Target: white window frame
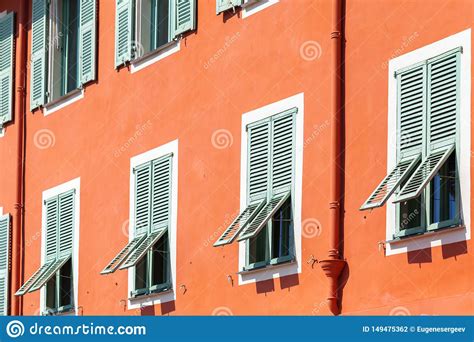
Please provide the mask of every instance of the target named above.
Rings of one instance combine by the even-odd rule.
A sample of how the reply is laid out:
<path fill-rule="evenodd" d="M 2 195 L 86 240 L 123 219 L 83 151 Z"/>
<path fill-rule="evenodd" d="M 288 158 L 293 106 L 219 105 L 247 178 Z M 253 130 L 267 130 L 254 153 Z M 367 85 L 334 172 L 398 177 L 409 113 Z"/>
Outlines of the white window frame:
<path fill-rule="evenodd" d="M 242 18 L 245 18 L 244 19 L 261 11 L 279 2 L 279 0 L 262 0 L 258 1 L 254 0 L 244 0 L 243 4 L 242 5 Z"/>
<path fill-rule="evenodd" d="M 302 224 L 301 219 L 302 197 L 303 138 L 304 134 L 304 92 L 290 97 L 243 114 L 242 118 L 241 137 L 241 158 L 240 187 L 240 206 L 241 212 L 247 207 L 247 188 L 248 143 L 247 134 L 248 136 L 247 126 L 252 123 L 268 118 L 274 115 L 295 107 L 298 109 L 295 120 L 295 145 L 294 186 L 293 199 L 294 207 L 292 208 L 293 220 L 295 261 L 290 263 L 285 263 L 254 270 L 239 272 L 238 282 L 242 285 L 301 273 L 302 269 L 301 265 L 302 259 Z M 239 270 L 243 270 L 246 264 L 246 240 L 239 242 Z"/>
<path fill-rule="evenodd" d="M 168 237 L 169 241 L 171 269 L 170 280 L 172 284 L 172 291 L 167 291 L 138 297 L 134 298 L 130 298 L 130 294 L 134 289 L 135 271 L 135 267 L 128 268 L 128 288 L 127 292 L 128 304 L 128 309 L 138 309 L 147 306 L 151 306 L 176 300 L 176 268 L 177 236 L 177 222 L 178 178 L 178 140 L 174 140 L 166 144 L 131 158 L 130 163 L 130 200 L 129 223 L 129 241 L 131 241 L 135 235 L 135 212 L 134 214 L 135 193 L 134 189 L 135 185 L 135 176 L 133 170 L 140 165 L 172 153 L 172 171 L 171 180 L 172 184 L 171 191 L 171 206 L 170 225 L 168 229 Z"/>
<path fill-rule="evenodd" d="M 464 227 L 431 232 L 398 240 L 392 240 L 396 230 L 396 205 L 389 200 L 386 207 L 386 255 L 392 255 L 468 240 L 471 238 L 470 217 L 471 204 L 470 200 L 471 186 L 470 182 L 471 142 L 471 79 L 471 29 L 468 29 L 393 59 L 389 61 L 388 76 L 388 132 L 387 155 L 387 170 L 390 171 L 396 164 L 396 144 L 395 140 L 397 136 L 397 83 L 394 75 L 396 71 L 442 54 L 457 47 L 462 47 L 460 74 L 460 106 L 459 125 L 460 129 L 458 133 L 459 139 L 459 148 L 456 152 L 459 156 L 459 174 L 461 194 L 461 207 Z"/>
<path fill-rule="evenodd" d="M 78 297 L 79 265 L 79 238 L 80 216 L 80 178 L 76 178 L 67 182 L 42 192 L 42 212 L 41 245 L 41 265 L 45 264 L 46 252 L 46 210 L 45 201 L 50 198 L 72 190 L 75 190 L 74 205 L 74 219 L 73 242 L 72 258 L 74 299 L 72 312 L 66 312 L 63 314 L 59 313 L 58 315 L 68 315 L 73 313 L 78 316 L 79 310 Z M 46 288 L 44 285 L 40 292 L 40 313 L 46 313 Z"/>

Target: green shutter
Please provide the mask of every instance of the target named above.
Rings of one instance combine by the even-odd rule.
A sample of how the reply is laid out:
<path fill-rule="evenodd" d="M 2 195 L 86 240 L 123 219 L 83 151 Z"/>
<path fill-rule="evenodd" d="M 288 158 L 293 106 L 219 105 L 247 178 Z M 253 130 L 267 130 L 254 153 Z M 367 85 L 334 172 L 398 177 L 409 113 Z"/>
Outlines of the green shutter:
<path fill-rule="evenodd" d="M 10 246 L 10 215 L 7 214 L 0 217 L 0 315 L 8 315 L 8 285 Z"/>
<path fill-rule="evenodd" d="M 69 256 L 63 257 L 56 260 L 48 264 L 49 265 L 50 265 L 47 270 L 37 277 L 36 281 L 33 283 L 28 291 L 30 293 L 38 290 L 48 282 L 60 269 L 71 257 L 70 254 Z"/>
<path fill-rule="evenodd" d="M 235 239 L 262 208 L 266 203 L 266 199 L 262 199 L 261 201 L 254 204 L 249 204 L 226 229 L 224 232 L 214 244 L 214 248 L 215 247 L 232 243 Z"/>
<path fill-rule="evenodd" d="M 271 164 L 272 174 L 271 183 L 272 181 L 272 194 L 286 192 L 291 189 L 293 174 L 294 157 L 295 123 L 295 116 L 297 109 L 295 108 L 274 117 L 271 122 L 272 132 Z"/>
<path fill-rule="evenodd" d="M 255 237 L 267 224 L 268 222 L 273 216 L 281 207 L 290 196 L 291 191 L 286 191 L 288 192 L 275 195 L 263 208 L 247 226 L 247 227 L 241 234 L 236 241 L 241 241 L 247 239 Z"/>
<path fill-rule="evenodd" d="M 80 18 L 79 39 L 79 59 L 80 79 L 81 85 L 95 79 L 96 65 L 95 61 L 96 51 L 96 0 L 80 0 L 80 7 L 79 14 Z"/>
<path fill-rule="evenodd" d="M 172 15 L 173 31 L 173 36 L 176 37 L 185 32 L 191 30 L 195 29 L 196 17 L 196 7 L 195 0 L 172 0 L 171 2 L 172 6 L 171 11 Z"/>
<path fill-rule="evenodd" d="M 444 163 L 455 149 L 455 144 L 450 145 L 431 152 L 414 172 L 407 182 L 401 190 L 394 202 L 403 202 L 419 196 L 425 187 L 437 173 Z"/>
<path fill-rule="evenodd" d="M 150 201 L 151 197 L 151 178 L 152 166 L 150 162 L 138 167 L 134 170 L 135 174 L 135 201 L 134 206 L 135 220 L 135 234 L 136 236 L 147 233 L 150 225 L 150 219 L 151 205 Z"/>
<path fill-rule="evenodd" d="M 13 109 L 12 104 L 13 90 L 14 49 L 14 13 L 9 13 L 0 19 L 0 129 L 3 124 L 12 120 L 12 113 Z"/>
<path fill-rule="evenodd" d="M 59 235 L 59 241 L 58 256 L 61 258 L 72 254 L 73 244 L 74 220 L 74 212 L 75 208 L 74 198 L 75 194 L 73 190 L 62 194 L 59 197 L 59 214 L 58 223 L 59 227 L 58 231 Z"/>
<path fill-rule="evenodd" d="M 31 68 L 30 110 L 32 110 L 44 104 L 45 100 L 46 69 L 47 31 L 48 24 L 47 19 L 48 8 L 47 1 L 41 0 L 33 0 L 32 7 L 32 38 L 31 61 L 30 69 Z"/>
<path fill-rule="evenodd" d="M 57 258 L 58 242 L 58 221 L 59 213 L 58 215 L 59 207 L 59 200 L 57 196 L 56 196 L 45 201 L 45 212 L 46 218 L 45 222 L 46 236 L 45 250 L 46 262 L 52 261 Z"/>
<path fill-rule="evenodd" d="M 460 53 L 458 49 L 457 50 L 438 57 L 428 62 L 428 114 L 429 112 L 428 120 L 429 132 L 428 137 L 429 143 L 428 145 L 430 150 L 436 149 L 443 146 L 455 143 L 457 128 L 457 121 L 459 102 Z"/>
<path fill-rule="evenodd" d="M 44 264 L 26 281 L 15 294 L 17 296 L 21 296 L 28 292 L 35 283 L 46 274 L 50 268 L 55 262 L 56 261 L 51 261 Z"/>
<path fill-rule="evenodd" d="M 136 265 L 146 254 L 167 231 L 167 227 L 163 227 L 158 229 L 147 235 L 147 236 L 129 256 L 124 263 L 119 268 L 122 269 L 128 268 Z"/>
<path fill-rule="evenodd" d="M 249 125 L 248 130 L 248 164 L 248 191 L 249 203 L 253 203 L 267 197 L 268 186 L 269 182 L 270 132 L 270 120 L 266 120 L 253 125 Z"/>
<path fill-rule="evenodd" d="M 243 2 L 243 0 L 216 0 L 216 13 L 218 14 L 222 12 L 238 6 L 241 6 Z"/>
<path fill-rule="evenodd" d="M 388 199 L 403 182 L 412 173 L 414 169 L 419 163 L 421 159 L 421 152 L 418 155 L 410 156 L 398 162 L 394 169 L 386 176 L 362 206 L 360 210 L 370 209 L 383 206 Z"/>
<path fill-rule="evenodd" d="M 118 268 L 128 257 L 143 241 L 146 237 L 146 235 L 142 235 L 137 237 L 136 237 L 125 246 L 109 263 L 101 272 L 101 274 L 106 274 L 115 272 Z"/>
<path fill-rule="evenodd" d="M 115 66 L 117 67 L 131 60 L 132 38 L 133 12 L 133 4 L 132 0 L 116 0 L 116 16 L 115 39 Z"/>
<path fill-rule="evenodd" d="M 151 230 L 157 230 L 169 226 L 171 202 L 171 167 L 172 161 L 170 156 L 169 156 L 153 161 L 152 166 L 153 170 L 152 181 L 152 195 L 151 205 L 152 203 L 151 213 L 152 217 Z"/>

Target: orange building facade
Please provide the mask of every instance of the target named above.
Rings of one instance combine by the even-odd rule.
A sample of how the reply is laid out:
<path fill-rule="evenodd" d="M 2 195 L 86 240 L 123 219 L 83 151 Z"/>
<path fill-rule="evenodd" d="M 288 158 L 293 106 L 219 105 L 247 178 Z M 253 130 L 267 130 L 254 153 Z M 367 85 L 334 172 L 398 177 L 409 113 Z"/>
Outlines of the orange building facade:
<path fill-rule="evenodd" d="M 2 313 L 9 315 L 416 315 L 473 314 L 473 266 L 471 234 L 471 128 L 471 46 L 472 4 L 469 0 L 434 1 L 350 1 L 272 0 L 262 1 L 178 0 L 16 1 L 0 0 L 0 78 L 7 74 L 1 96 L 0 179 L 0 285 Z"/>

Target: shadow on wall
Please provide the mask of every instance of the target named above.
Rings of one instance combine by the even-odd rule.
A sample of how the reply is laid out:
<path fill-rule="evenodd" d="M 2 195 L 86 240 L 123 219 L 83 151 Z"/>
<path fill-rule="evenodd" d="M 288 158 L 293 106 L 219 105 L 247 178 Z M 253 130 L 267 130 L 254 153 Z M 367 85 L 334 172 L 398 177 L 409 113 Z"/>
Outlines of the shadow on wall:
<path fill-rule="evenodd" d="M 284 276 L 279 278 L 280 280 L 280 289 L 284 290 L 285 289 L 291 290 L 291 286 L 292 287 L 300 285 L 299 284 L 299 276 L 298 274 L 294 274 L 292 275 Z M 256 285 L 256 293 L 259 294 L 271 292 L 275 292 L 275 283 L 274 279 L 267 279 L 269 280 L 260 281 L 255 283 Z"/>
<path fill-rule="evenodd" d="M 176 310 L 175 303 L 174 299 L 173 301 L 163 303 L 160 305 L 161 311 L 161 315 L 167 315 L 172 312 Z M 140 313 L 141 316 L 156 316 L 157 314 L 155 309 L 156 305 L 152 305 L 141 308 Z"/>
<path fill-rule="evenodd" d="M 459 242 L 442 245 L 442 253 L 443 259 L 447 259 L 453 257 L 455 258 L 460 255 L 467 254 L 468 249 L 466 241 L 461 241 Z M 407 260 L 409 264 L 419 263 L 421 267 L 421 263 L 432 263 L 432 248 L 431 247 L 423 249 L 408 251 L 407 254 Z"/>

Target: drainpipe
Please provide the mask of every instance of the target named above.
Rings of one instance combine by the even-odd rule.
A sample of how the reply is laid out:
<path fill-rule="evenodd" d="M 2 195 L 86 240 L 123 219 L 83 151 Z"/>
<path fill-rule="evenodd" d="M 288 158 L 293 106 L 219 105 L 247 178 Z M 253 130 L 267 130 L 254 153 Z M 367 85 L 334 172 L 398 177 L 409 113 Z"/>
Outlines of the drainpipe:
<path fill-rule="evenodd" d="M 340 234 L 341 232 L 341 200 L 342 196 L 341 187 L 341 180 L 342 175 L 340 161 L 341 154 L 342 120 L 342 56 L 342 45 L 343 39 L 341 27 L 342 27 L 342 0 L 332 0 L 332 15 L 331 50 L 332 59 L 331 64 L 331 72 L 332 76 L 331 85 L 332 92 L 331 117 L 330 183 L 330 200 L 329 204 L 330 214 L 330 246 L 327 259 L 319 262 L 321 267 L 325 274 L 329 279 L 329 292 L 327 300 L 330 311 L 335 315 L 339 315 L 341 311 L 340 298 L 339 293 L 342 288 L 343 284 L 340 284 L 340 275 L 346 265 L 346 261 L 342 258 Z"/>
<path fill-rule="evenodd" d="M 24 206 L 25 164 L 25 149 L 26 125 L 25 121 L 26 113 L 26 93 L 25 89 L 26 85 L 27 63 L 27 29 L 26 25 L 28 16 L 28 0 L 21 0 L 17 20 L 18 24 L 17 51 L 15 79 L 16 92 L 15 93 L 15 118 L 17 130 L 17 154 L 18 158 L 16 184 L 17 182 L 17 190 L 15 204 L 15 220 L 13 221 L 12 242 L 11 290 L 10 296 L 11 300 L 11 315 L 22 315 L 22 297 L 18 297 L 14 295 L 15 291 L 20 287 L 23 280 L 23 257 L 24 251 L 23 247 L 24 223 Z"/>

